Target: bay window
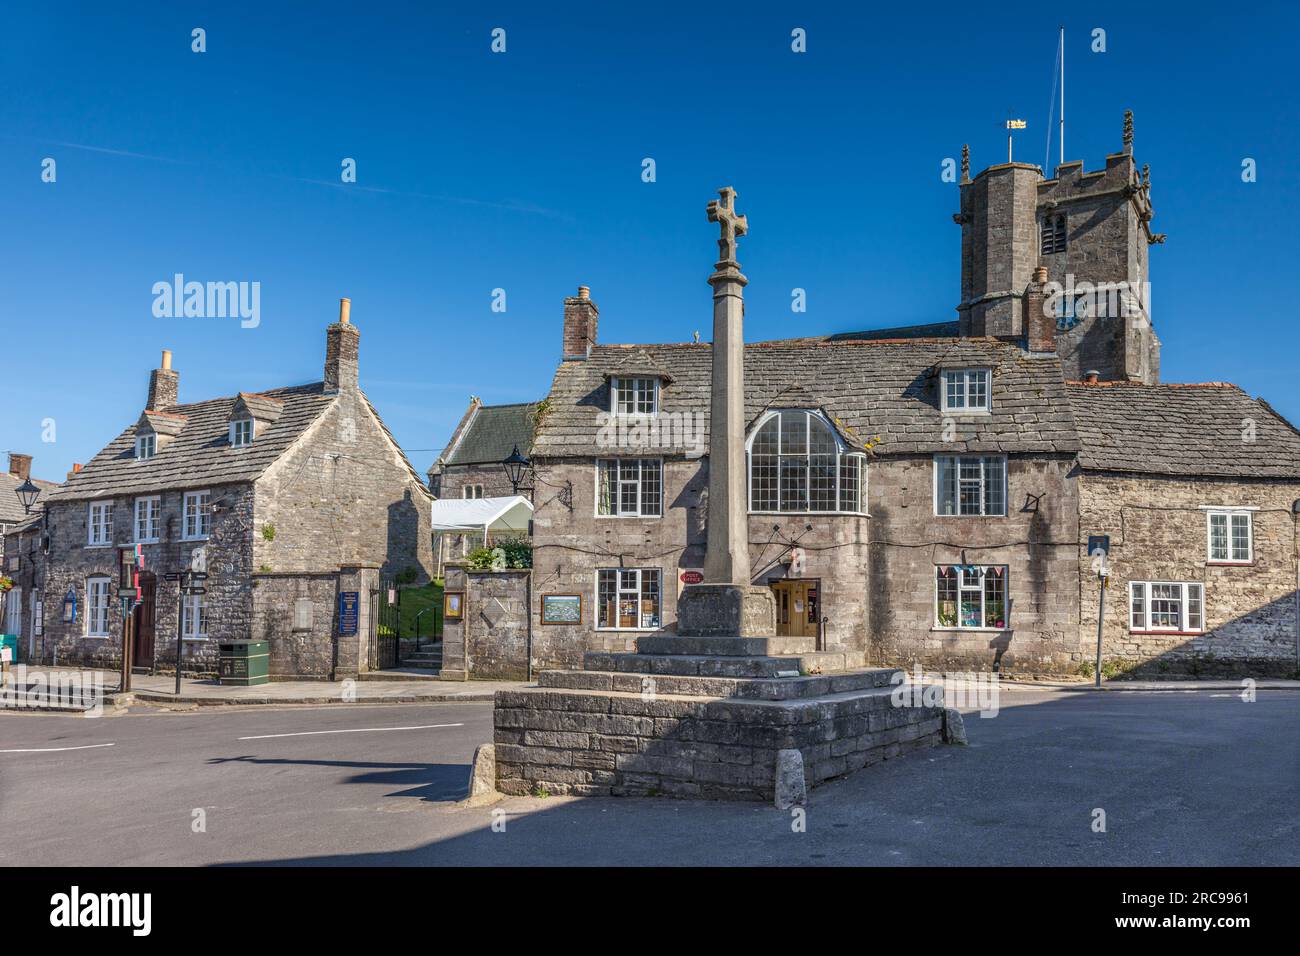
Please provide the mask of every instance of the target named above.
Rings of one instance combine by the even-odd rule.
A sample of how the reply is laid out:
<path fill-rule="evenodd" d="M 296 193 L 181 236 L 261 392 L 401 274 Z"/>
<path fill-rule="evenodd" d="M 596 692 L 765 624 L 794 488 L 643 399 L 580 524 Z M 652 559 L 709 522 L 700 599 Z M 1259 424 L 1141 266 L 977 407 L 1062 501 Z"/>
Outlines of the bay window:
<path fill-rule="evenodd" d="M 838 436 L 821 414 L 805 410 L 772 411 L 758 424 L 749 440 L 750 511 L 763 513 L 866 512 L 867 467 L 865 455 L 851 450 Z"/>

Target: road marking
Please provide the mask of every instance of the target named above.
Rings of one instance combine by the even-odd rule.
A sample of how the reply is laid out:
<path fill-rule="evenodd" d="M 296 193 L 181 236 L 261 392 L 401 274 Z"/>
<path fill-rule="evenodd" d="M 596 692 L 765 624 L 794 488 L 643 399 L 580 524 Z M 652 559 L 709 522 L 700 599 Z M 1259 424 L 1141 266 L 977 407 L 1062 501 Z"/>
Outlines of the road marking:
<path fill-rule="evenodd" d="M 101 748 L 114 746 L 115 744 L 110 742 L 102 744 L 67 747 L 19 749 L 12 749 L 0 750 L 0 753 L 37 753 L 71 751 Z"/>
<path fill-rule="evenodd" d="M 318 735 L 389 731 L 396 731 L 443 728 L 464 727 L 464 723 L 372 728 L 368 728 L 337 730 L 331 730 L 248 736 L 236 738 L 240 741 Z"/>

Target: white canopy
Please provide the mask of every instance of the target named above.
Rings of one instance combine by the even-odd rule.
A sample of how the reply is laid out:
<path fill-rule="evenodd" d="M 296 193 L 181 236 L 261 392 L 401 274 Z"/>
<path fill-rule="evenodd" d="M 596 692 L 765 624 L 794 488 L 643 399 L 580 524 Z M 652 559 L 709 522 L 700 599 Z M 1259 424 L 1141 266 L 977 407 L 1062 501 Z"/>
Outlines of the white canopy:
<path fill-rule="evenodd" d="M 511 496 L 464 499 L 449 498 L 436 500 L 431 503 L 432 530 L 436 531 L 483 532 L 485 542 L 488 532 L 497 532 L 527 534 L 529 521 L 533 512 L 533 506 L 525 496 Z"/>

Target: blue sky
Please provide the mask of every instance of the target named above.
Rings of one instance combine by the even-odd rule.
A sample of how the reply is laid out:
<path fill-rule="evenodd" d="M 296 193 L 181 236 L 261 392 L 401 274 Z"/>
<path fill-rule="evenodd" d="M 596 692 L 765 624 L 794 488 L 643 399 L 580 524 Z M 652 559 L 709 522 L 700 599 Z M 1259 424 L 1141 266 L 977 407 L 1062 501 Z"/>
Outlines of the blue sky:
<path fill-rule="evenodd" d="M 0 445 L 34 454 L 36 475 L 59 480 L 75 460 L 83 463 L 138 415 L 161 348 L 174 350 L 183 402 L 320 379 L 325 329 L 346 294 L 361 332 L 362 384 L 419 469 L 430 464 L 473 393 L 494 404 L 544 396 L 559 354 L 562 298 L 587 283 L 600 307 L 602 341 L 672 341 L 710 332 L 709 275 L 717 240 L 703 209 L 719 185 L 734 184 L 752 232 L 742 243 L 750 340 L 953 319 L 959 290 L 957 187 L 941 180 L 941 163 L 970 142 L 974 170 L 1003 160 L 1008 111 L 1029 120 L 1015 158 L 1043 163 L 1060 5 L 676 4 L 47 3 L 10 6 L 0 38 L 0 304 L 6 347 Z M 1068 6 L 1066 157 L 1095 170 L 1119 146 L 1123 109 L 1135 110 L 1137 162 L 1151 164 L 1156 228 L 1170 238 L 1152 251 L 1154 317 L 1167 381 L 1231 380 L 1300 421 L 1294 307 L 1277 303 L 1296 271 L 1300 140 L 1293 73 L 1298 15 L 1285 5 L 1124 4 Z M 152 286 L 178 273 L 199 281 L 260 281 L 261 325 L 244 329 L 236 319 L 154 317 Z M 791 288 L 807 289 L 808 312 L 790 312 Z M 791 53 L 792 28 L 806 28 L 808 53 Z M 357 183 L 339 181 L 344 157 L 357 160 Z M 192 28 L 206 29 L 207 53 L 191 52 Z M 1244 157 L 1257 160 L 1258 182 L 1241 182 Z M 506 29 L 506 53 L 489 51 L 494 27 Z M 44 157 L 57 160 L 57 182 L 40 181 Z M 1089 51 L 1095 27 L 1106 29 L 1106 53 Z M 492 289 L 506 289 L 507 312 L 492 312 Z M 656 160 L 657 182 L 641 181 L 643 158 Z M 56 442 L 42 442 L 42 421 L 53 418 Z"/>

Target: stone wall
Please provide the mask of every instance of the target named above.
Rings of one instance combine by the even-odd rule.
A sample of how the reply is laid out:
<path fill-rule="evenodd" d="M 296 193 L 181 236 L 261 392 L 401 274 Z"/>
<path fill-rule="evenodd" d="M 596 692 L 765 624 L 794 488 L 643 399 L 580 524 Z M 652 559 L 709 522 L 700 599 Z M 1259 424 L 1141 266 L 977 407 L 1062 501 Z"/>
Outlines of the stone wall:
<path fill-rule="evenodd" d="M 929 455 L 878 459 L 870 464 L 871 558 L 868 573 L 872 661 L 904 667 L 919 663 L 928 668 L 1026 673 L 1061 673 L 1078 665 L 1078 499 L 1071 458 L 1009 456 L 1006 517 L 956 517 L 934 515 L 934 460 Z M 936 622 L 936 566 L 954 564 L 1006 565 L 1008 569 L 1008 630 L 941 629 Z"/>
<path fill-rule="evenodd" d="M 357 670 L 356 638 L 352 639 L 351 654 L 346 641 L 337 637 L 337 596 L 340 589 L 338 573 L 253 573 L 253 609 L 251 639 L 269 642 L 271 676 L 282 679 L 329 679 L 333 673 L 340 677 L 356 676 Z"/>
<path fill-rule="evenodd" d="M 143 545 L 144 569 L 156 575 L 155 608 L 155 666 L 174 667 L 179 596 L 177 583 L 165 581 L 164 574 L 189 567 L 194 548 L 205 547 L 209 577 L 206 586 L 207 639 L 184 642 L 182 667 L 185 672 L 215 673 L 219 641 L 248 638 L 251 619 L 253 496 L 250 484 L 219 486 L 200 485 L 161 493 L 160 543 Z M 49 507 L 51 544 L 45 584 L 45 632 L 41 657 L 46 663 L 57 653 L 58 662 L 117 668 L 121 665 L 122 624 L 121 605 L 116 596 L 118 547 L 133 544 L 134 497 L 114 498 L 114 546 L 88 546 L 88 501 L 53 502 Z M 86 637 L 86 580 L 94 575 L 110 577 L 109 637 Z M 208 489 L 214 510 L 207 540 L 183 540 L 183 492 Z M 62 623 L 63 598 L 70 587 L 77 598 L 77 620 L 71 624 Z"/>
<path fill-rule="evenodd" d="M 888 694 L 810 700 L 803 706 L 781 707 L 737 699 L 644 694 L 642 674 L 590 673 L 587 690 L 498 691 L 495 697 L 495 754 L 498 790 L 509 795 L 547 793 L 593 796 L 658 796 L 772 801 L 778 750 L 800 750 L 808 787 L 906 752 L 939 745 L 942 733 L 942 707 L 894 707 Z M 841 678 L 825 678 L 828 687 Z M 667 688 L 673 679 L 660 678 Z"/>
<path fill-rule="evenodd" d="M 1099 602 L 1098 579 L 1086 555 L 1088 535 L 1110 535 L 1110 577 L 1102 639 L 1103 657 L 1151 675 L 1176 674 L 1292 676 L 1296 668 L 1297 561 L 1300 556 L 1300 533 L 1291 504 L 1300 497 L 1300 483 L 1285 482 L 1125 476 L 1086 472 L 1081 482 L 1080 565 L 1082 660 L 1094 660 Z M 1139 633 L 1130 628 L 1128 584 L 1133 581 L 1202 582 L 1205 596 L 1205 632 L 1199 635 Z M 1253 515 L 1254 561 L 1249 565 L 1215 565 L 1207 560 L 1207 516 L 1201 505 L 1257 507 Z"/>
<path fill-rule="evenodd" d="M 260 572 L 336 571 L 345 565 L 379 566 L 384 574 L 395 574 L 414 567 L 420 584 L 428 581 L 432 571 L 431 535 L 428 490 L 408 468 L 359 391 L 346 388 L 290 451 L 277 460 L 257 482 L 256 526 L 253 538 L 253 567 Z"/>
<path fill-rule="evenodd" d="M 465 497 L 463 489 L 465 485 L 483 485 L 483 497 L 498 497 L 509 496 L 515 493 L 512 485 L 499 462 L 481 464 L 447 465 L 437 479 L 441 489 L 437 497 L 447 499 L 460 499 Z M 526 453 L 528 449 L 521 449 L 521 453 Z"/>
<path fill-rule="evenodd" d="M 795 577 L 818 580 L 825 651 L 865 651 L 874 663 L 905 665 L 920 662 L 930 667 L 1058 673 L 1078 665 L 1077 496 L 1070 457 L 1011 457 L 1008 468 L 1008 516 L 983 518 L 935 517 L 933 456 L 875 458 L 868 466 L 869 517 L 834 515 L 750 515 L 751 561 L 758 582 L 790 576 L 788 540 L 797 539 L 805 564 Z M 664 627 L 674 626 L 680 569 L 703 567 L 705 513 L 700 496 L 707 483 L 707 462 L 672 460 L 665 462 L 665 515 L 660 519 L 595 518 L 594 466 L 589 462 L 538 465 L 550 485 L 573 481 L 573 511 L 567 510 L 554 490 L 538 498 L 534 522 L 534 658 L 536 667 L 579 667 L 586 651 L 632 651 L 636 635 L 647 632 L 595 631 L 595 571 L 603 567 L 660 567 L 664 577 Z M 1008 565 L 1011 629 L 1003 631 L 942 630 L 935 626 L 935 566 L 960 563 Z M 584 596 L 584 620 L 581 626 L 540 626 L 540 595 L 577 592 Z"/>
<path fill-rule="evenodd" d="M 464 618 L 444 620 L 442 674 L 443 679 L 472 679 L 527 680 L 530 675 L 529 649 L 531 641 L 529 607 L 531 572 L 526 570 L 489 571 L 471 570 L 460 564 L 448 566 L 444 590 L 466 592 Z"/>

